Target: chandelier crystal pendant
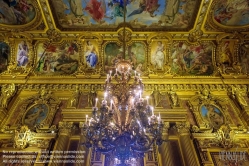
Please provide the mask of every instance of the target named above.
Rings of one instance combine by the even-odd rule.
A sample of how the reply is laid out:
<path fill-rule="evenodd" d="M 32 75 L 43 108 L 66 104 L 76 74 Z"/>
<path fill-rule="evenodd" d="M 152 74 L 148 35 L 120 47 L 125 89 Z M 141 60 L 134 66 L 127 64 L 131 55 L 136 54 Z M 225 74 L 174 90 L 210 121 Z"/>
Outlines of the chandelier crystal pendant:
<path fill-rule="evenodd" d="M 156 116 L 153 111 L 153 107 L 149 105 L 148 97 L 142 98 L 144 85 L 143 84 L 139 74 L 131 70 L 132 68 L 130 61 L 120 60 L 116 65 L 116 70 L 109 73 L 106 80 L 104 98 L 99 109 L 97 106 L 98 100 L 96 98 L 95 105 L 92 109 L 92 117 L 86 116 L 86 120 L 82 128 L 82 132 L 86 139 L 85 143 L 82 143 L 88 148 L 93 148 L 93 150 L 100 152 L 106 156 L 108 160 L 115 158 L 121 161 L 123 165 L 128 160 L 132 158 L 138 158 L 143 157 L 145 153 L 151 149 L 153 144 L 160 145 L 163 143 L 162 134 L 164 130 L 164 124 L 161 119 L 160 114 Z M 113 79 L 117 80 L 115 84 L 112 83 Z M 132 78 L 132 73 L 135 76 Z"/>

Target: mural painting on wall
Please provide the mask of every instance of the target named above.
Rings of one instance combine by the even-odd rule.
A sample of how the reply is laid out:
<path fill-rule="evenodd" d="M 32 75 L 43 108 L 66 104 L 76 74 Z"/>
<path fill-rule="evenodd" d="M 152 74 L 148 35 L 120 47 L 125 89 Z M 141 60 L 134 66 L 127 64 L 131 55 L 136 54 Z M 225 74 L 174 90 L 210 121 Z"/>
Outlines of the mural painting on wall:
<path fill-rule="evenodd" d="M 28 57 L 29 49 L 27 42 L 24 40 L 18 43 L 17 52 L 17 65 L 21 67 L 22 67 L 26 66 L 29 61 L 29 55 Z"/>
<path fill-rule="evenodd" d="M 214 11 L 213 16 L 215 20 L 219 23 L 223 25 L 230 26 L 241 26 L 248 25 L 249 23 L 249 18 L 248 20 L 249 13 L 249 9 L 248 0 L 218 0 L 216 5 L 214 7 Z"/>
<path fill-rule="evenodd" d="M 151 56 L 151 61 L 152 65 L 156 68 L 154 69 L 162 69 L 165 62 L 166 57 L 165 56 L 166 53 L 165 48 L 166 50 L 165 45 L 165 43 L 161 41 L 156 41 L 158 42 L 154 42 L 152 43 Z"/>
<path fill-rule="evenodd" d="M 201 115 L 204 120 L 205 121 L 211 126 L 209 127 L 213 127 L 215 129 L 219 129 L 219 127 L 225 123 L 225 120 L 223 115 L 221 111 L 217 107 L 213 105 L 209 105 L 205 106 L 206 105 L 202 105 L 200 109 L 201 109 Z"/>
<path fill-rule="evenodd" d="M 47 106 L 48 105 L 42 104 L 39 104 L 32 106 L 27 112 L 24 117 L 23 120 L 23 124 L 24 124 L 30 127 L 33 127 L 38 124 L 42 123 L 43 119 L 44 121 L 46 117 L 47 117 L 49 109 Z"/>
<path fill-rule="evenodd" d="M 94 28 L 104 27 L 111 28 L 119 27 L 117 25 L 123 22 L 124 13 L 126 10 L 126 21 L 134 28 L 157 28 L 168 27 L 185 28 L 189 26 L 195 11 L 198 6 L 198 1 L 190 0 L 149 0 L 151 1 L 137 0 L 84 0 L 86 1 L 78 0 L 50 0 L 50 2 L 54 8 L 60 25 L 65 28 L 66 27 L 87 27 L 91 26 Z"/>
<path fill-rule="evenodd" d="M 206 43 L 195 45 L 189 45 L 183 42 L 178 42 L 174 44 L 171 52 L 172 54 L 170 58 L 172 60 L 172 64 L 171 69 L 174 73 L 182 75 L 210 75 L 213 73 L 212 56 L 213 45 L 210 43 Z"/>
<path fill-rule="evenodd" d="M 13 25 L 21 25 L 26 24 L 30 22 L 35 18 L 36 13 L 33 3 L 32 5 L 32 0 L 0 0 L 0 24 Z"/>
<path fill-rule="evenodd" d="M 85 54 L 84 52 L 85 61 L 88 67 L 93 68 L 95 68 L 97 64 L 99 57 L 98 59 L 99 54 L 98 52 L 96 43 L 89 40 L 87 42 L 86 40 L 85 49 Z"/>
<path fill-rule="evenodd" d="M 46 43 L 39 43 L 37 47 L 37 61 L 36 72 L 40 74 L 51 75 L 56 75 L 71 74 L 75 72 L 77 70 L 78 66 L 79 53 L 78 46 L 75 42 L 68 42 L 61 45 L 49 45 Z"/>
<path fill-rule="evenodd" d="M 235 61 L 234 59 L 234 55 L 232 54 L 234 54 L 232 50 L 234 50 L 235 42 L 236 41 L 224 41 L 220 44 L 219 51 L 219 57 L 218 62 L 226 67 L 232 67 Z"/>
<path fill-rule="evenodd" d="M 5 72 L 3 71 L 7 70 L 8 63 L 10 59 L 10 49 L 8 45 L 4 42 L 0 42 L 0 73 Z"/>
<path fill-rule="evenodd" d="M 146 66 L 145 61 L 146 53 L 145 46 L 143 43 L 139 42 L 135 42 L 128 46 L 128 47 L 125 52 L 125 59 L 130 61 L 131 62 L 133 66 L 133 70 L 136 70 L 138 74 L 143 74 L 144 70 Z M 115 71 L 115 67 L 116 63 L 123 59 L 124 59 L 124 54 L 123 47 L 118 45 L 117 43 L 108 43 L 105 47 L 104 52 L 105 50 L 105 70 L 108 71 L 113 70 L 114 73 Z"/>
<path fill-rule="evenodd" d="M 240 60 L 242 68 L 242 72 L 245 73 L 249 73 L 249 43 L 247 43 L 243 45 L 240 47 L 239 61 Z"/>

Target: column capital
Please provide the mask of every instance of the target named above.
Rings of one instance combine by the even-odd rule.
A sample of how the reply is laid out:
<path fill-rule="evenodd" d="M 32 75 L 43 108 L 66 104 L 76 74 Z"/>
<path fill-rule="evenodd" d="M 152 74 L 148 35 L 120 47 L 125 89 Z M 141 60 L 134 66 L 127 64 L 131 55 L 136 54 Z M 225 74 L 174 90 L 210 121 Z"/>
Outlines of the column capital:
<path fill-rule="evenodd" d="M 59 122 L 59 135 L 70 135 L 74 126 L 73 123 L 74 122 Z"/>
<path fill-rule="evenodd" d="M 190 127 L 190 123 L 188 122 L 176 122 L 175 128 L 177 132 L 181 135 L 184 135 L 189 134 Z"/>

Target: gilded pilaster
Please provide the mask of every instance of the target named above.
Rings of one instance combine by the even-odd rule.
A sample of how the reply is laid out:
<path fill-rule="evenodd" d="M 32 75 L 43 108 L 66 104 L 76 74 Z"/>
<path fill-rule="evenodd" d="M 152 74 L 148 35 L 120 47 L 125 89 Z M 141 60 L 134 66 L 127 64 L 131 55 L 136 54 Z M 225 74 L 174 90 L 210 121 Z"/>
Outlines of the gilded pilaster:
<path fill-rule="evenodd" d="M 67 150 L 67 148 L 69 141 L 73 125 L 73 122 L 59 122 L 59 135 L 54 148 L 53 150 L 53 154 L 52 154 L 54 157 L 51 161 L 49 165 L 50 166 L 58 166 L 62 164 L 63 163 L 53 163 L 53 160 L 57 159 L 59 159 L 55 157 L 58 155 L 64 155 L 60 153 L 55 153 L 58 152 L 63 152 Z"/>
<path fill-rule="evenodd" d="M 159 159 L 162 165 L 163 166 L 167 165 L 168 166 L 174 166 L 174 161 L 173 154 L 171 148 L 170 141 L 166 141 L 168 142 L 164 142 L 160 147 L 159 145 L 158 150 L 160 155 L 160 159 Z M 166 126 L 166 130 L 164 136 L 163 134 L 163 139 L 166 140 L 168 140 L 169 135 L 168 134 L 169 123 L 168 123 L 164 126 Z"/>
<path fill-rule="evenodd" d="M 158 149 L 160 154 L 161 164 L 163 166 L 174 166 L 174 163 L 173 156 L 170 144 L 170 142 L 166 142 L 162 144 Z"/>
<path fill-rule="evenodd" d="M 180 144 L 183 155 L 184 161 L 186 166 L 199 166 L 196 154 L 194 148 L 193 143 L 190 138 L 189 125 L 190 124 L 181 123 L 177 123 L 176 126 L 177 132 L 178 130 Z"/>

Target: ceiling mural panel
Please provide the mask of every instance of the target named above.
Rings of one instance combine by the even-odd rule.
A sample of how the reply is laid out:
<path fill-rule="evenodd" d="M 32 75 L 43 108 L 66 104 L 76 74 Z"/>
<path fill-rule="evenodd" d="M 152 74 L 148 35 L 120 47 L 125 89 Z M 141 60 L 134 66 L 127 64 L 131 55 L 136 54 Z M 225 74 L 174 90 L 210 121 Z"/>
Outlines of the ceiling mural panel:
<path fill-rule="evenodd" d="M 194 45 L 191 45 L 184 42 L 175 42 L 173 45 L 171 52 L 171 57 L 170 57 L 172 65 L 171 64 L 171 69 L 173 73 L 180 75 L 211 75 L 213 72 L 213 65 L 212 61 L 213 51 L 213 44 L 211 43 L 206 43 Z"/>
<path fill-rule="evenodd" d="M 232 0 L 234 1 L 228 0 L 220 0 L 214 5 L 214 9 L 213 16 L 215 21 L 219 24 L 226 26 L 244 26 L 249 24 L 249 4 L 248 0 Z"/>
<path fill-rule="evenodd" d="M 36 16 L 36 12 L 35 8 L 36 4 L 34 4 L 34 1 L 30 0 L 18 0 L 20 1 L 14 0 L 0 0 L 0 24 L 9 25 L 22 25 L 30 23 L 35 17 Z"/>
<path fill-rule="evenodd" d="M 50 45 L 46 43 L 39 43 L 37 46 L 37 60 L 36 73 L 42 75 L 69 75 L 73 73 L 77 70 L 79 61 L 79 52 L 78 45 L 74 42 L 65 42 L 64 44 L 60 45 L 50 44 Z"/>
<path fill-rule="evenodd" d="M 50 0 L 50 5 L 58 28 L 62 30 L 116 30 L 124 21 L 124 11 L 126 11 L 125 16 L 125 20 L 129 27 L 136 31 L 141 31 L 141 28 L 145 28 L 142 30 L 185 30 L 189 29 L 193 26 L 199 6 L 201 1 L 199 0 L 146 0 L 132 0 L 126 1 L 126 5 L 124 0 L 54 0 Z"/>
<path fill-rule="evenodd" d="M 138 71 L 136 72 L 142 75 L 146 67 L 146 49 L 147 49 L 144 43 L 142 42 L 133 42 L 127 49 L 125 52 L 125 59 L 130 61 L 133 66 L 133 70 Z M 111 71 L 115 72 L 115 65 L 120 61 L 123 59 L 124 52 L 123 51 L 123 47 L 119 45 L 115 42 L 110 42 L 106 44 L 104 49 L 105 63 L 105 69 L 107 72 L 111 70 Z"/>

